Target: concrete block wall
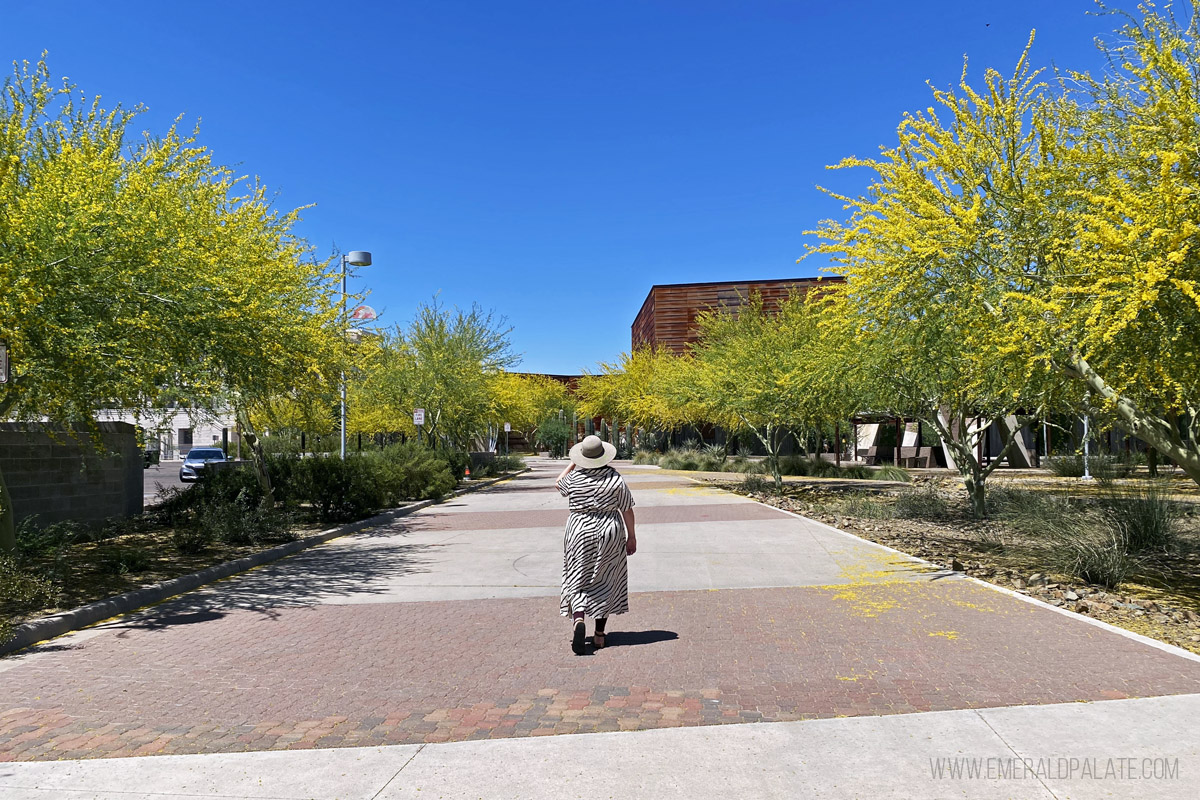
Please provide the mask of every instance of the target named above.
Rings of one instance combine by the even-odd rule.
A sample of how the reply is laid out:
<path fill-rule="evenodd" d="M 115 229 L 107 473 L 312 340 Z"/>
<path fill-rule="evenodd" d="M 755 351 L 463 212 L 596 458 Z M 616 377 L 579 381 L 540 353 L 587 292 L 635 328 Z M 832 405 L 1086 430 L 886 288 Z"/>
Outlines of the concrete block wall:
<path fill-rule="evenodd" d="M 44 524 L 69 520 L 92 523 L 112 517 L 128 517 L 143 511 L 143 462 L 134 426 L 116 422 L 101 422 L 98 427 L 99 442 L 83 427 L 71 428 L 35 423 L 0 423 L 0 467 L 11 497 L 17 522 L 33 514 Z"/>

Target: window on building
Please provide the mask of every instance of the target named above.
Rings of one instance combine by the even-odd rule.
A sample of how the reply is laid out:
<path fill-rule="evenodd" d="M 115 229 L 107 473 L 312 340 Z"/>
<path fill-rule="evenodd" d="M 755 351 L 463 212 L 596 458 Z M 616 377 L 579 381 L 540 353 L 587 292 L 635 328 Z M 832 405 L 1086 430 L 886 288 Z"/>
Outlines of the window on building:
<path fill-rule="evenodd" d="M 182 428 L 178 429 L 178 442 L 179 446 L 191 446 L 193 443 L 193 429 L 189 427 L 190 428 Z"/>

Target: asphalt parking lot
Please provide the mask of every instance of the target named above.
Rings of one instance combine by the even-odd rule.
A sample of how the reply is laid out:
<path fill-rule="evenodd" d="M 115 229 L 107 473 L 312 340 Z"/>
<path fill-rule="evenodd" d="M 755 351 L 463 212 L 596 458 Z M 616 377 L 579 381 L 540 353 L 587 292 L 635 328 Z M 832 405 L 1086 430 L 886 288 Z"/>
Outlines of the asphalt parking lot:
<path fill-rule="evenodd" d="M 160 487 L 182 487 L 188 485 L 179 480 L 179 469 L 182 462 L 177 460 L 164 462 L 157 465 L 153 465 L 144 470 L 144 504 L 148 506 L 153 503 Z"/>

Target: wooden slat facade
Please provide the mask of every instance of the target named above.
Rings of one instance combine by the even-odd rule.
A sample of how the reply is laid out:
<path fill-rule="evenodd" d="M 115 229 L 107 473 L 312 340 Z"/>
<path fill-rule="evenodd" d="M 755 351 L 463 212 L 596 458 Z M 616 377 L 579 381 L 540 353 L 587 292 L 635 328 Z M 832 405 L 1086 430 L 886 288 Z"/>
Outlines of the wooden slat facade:
<path fill-rule="evenodd" d="M 736 282 L 694 283 L 653 286 L 632 325 L 632 349 L 647 347 L 667 347 L 678 354 L 697 338 L 696 318 L 701 311 L 717 308 L 735 308 L 746 303 L 752 294 L 761 295 L 766 308 L 777 308 L 795 290 L 804 294 L 819 283 L 841 282 L 839 277 L 825 277 Z"/>

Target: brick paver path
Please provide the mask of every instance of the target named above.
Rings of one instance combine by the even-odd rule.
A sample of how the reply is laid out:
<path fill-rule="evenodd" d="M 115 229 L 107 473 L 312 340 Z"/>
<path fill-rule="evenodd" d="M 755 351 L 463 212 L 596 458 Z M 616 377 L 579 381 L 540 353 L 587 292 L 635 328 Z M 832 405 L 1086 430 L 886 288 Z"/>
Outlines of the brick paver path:
<path fill-rule="evenodd" d="M 726 551 L 768 547 L 756 536 L 764 525 L 813 539 L 840 564 L 840 580 L 808 586 L 800 573 L 792 585 L 720 588 L 725 552 L 706 557 L 704 577 L 715 589 L 635 592 L 631 614 L 612 619 L 609 648 L 581 658 L 570 653 L 553 586 L 542 569 L 516 597 L 490 597 L 486 586 L 470 599 L 436 599 L 440 591 L 464 591 L 462 586 L 429 590 L 431 599 L 397 600 L 413 581 L 464 577 L 448 560 L 455 546 L 483 548 L 504 543 L 497 531 L 537 529 L 551 551 L 564 516 L 544 471 L 246 576 L 223 589 L 173 602 L 136 619 L 114 622 L 87 640 L 53 644 L 0 673 L 0 761 L 393 744 L 1050 703 L 1200 692 L 1200 664 L 958 578 L 931 579 L 917 570 L 898 572 L 894 557 L 763 506 L 631 472 L 644 551 L 630 561 L 632 574 L 671 562 L 672 552 L 654 555 L 651 541 L 678 550 L 717 522 L 737 538 Z M 371 561 L 394 562 L 397 551 L 413 550 L 403 567 L 372 572 Z M 504 553 L 517 571 L 522 551 Z"/>

